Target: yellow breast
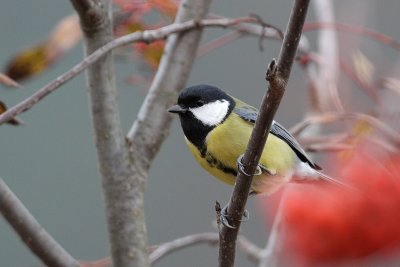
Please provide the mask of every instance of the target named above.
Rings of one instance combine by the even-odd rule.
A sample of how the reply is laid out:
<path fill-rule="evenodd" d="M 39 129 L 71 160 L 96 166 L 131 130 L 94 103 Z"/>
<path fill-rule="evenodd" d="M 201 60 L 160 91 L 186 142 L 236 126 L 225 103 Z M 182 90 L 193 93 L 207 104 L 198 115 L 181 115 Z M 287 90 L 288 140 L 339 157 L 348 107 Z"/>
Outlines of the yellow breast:
<path fill-rule="evenodd" d="M 244 153 L 252 130 L 253 125 L 242 120 L 237 114 L 232 113 L 224 123 L 216 127 L 207 135 L 206 142 L 207 154 L 201 152 L 192 144 L 186 140 L 190 150 L 200 165 L 212 175 L 226 183 L 233 185 L 235 181 L 237 169 L 236 162 L 238 157 Z M 259 163 L 265 166 L 272 172 L 277 174 L 273 176 L 269 176 L 265 174 L 259 176 L 255 176 L 253 180 L 252 190 L 264 192 L 274 191 L 277 188 L 271 188 L 278 186 L 286 181 L 295 164 L 295 154 L 289 146 L 283 141 L 270 133 Z"/>

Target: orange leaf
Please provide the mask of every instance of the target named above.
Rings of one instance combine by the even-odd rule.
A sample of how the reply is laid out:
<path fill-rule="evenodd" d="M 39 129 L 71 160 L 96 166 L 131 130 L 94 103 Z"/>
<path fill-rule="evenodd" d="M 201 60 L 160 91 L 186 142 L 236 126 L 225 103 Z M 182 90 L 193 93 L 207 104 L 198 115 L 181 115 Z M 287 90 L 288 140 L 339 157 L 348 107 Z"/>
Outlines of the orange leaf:
<path fill-rule="evenodd" d="M 39 45 L 29 48 L 19 53 L 13 57 L 7 65 L 5 71 L 6 75 L 15 80 L 20 81 L 42 72 L 48 66 L 49 62 L 47 61 L 45 45 L 39 43 Z"/>
<path fill-rule="evenodd" d="M 80 28 L 78 16 L 75 14 L 68 16 L 64 18 L 55 26 L 46 43 L 46 56 L 49 61 L 53 61 L 71 49 L 82 37 L 82 33 Z"/>
<path fill-rule="evenodd" d="M 46 41 L 35 46 L 26 49 L 13 56 L 6 67 L 6 74 L 13 79 L 19 81 L 29 78 L 42 72 L 74 46 L 81 38 L 81 33 L 78 18 L 76 15 L 70 15 L 60 21 L 54 28 L 52 32 Z"/>
<path fill-rule="evenodd" d="M 157 68 L 163 53 L 165 41 L 161 40 L 159 40 L 149 44 L 141 43 L 139 43 L 135 44 L 135 49 L 146 62 L 152 69 L 156 69 Z"/>

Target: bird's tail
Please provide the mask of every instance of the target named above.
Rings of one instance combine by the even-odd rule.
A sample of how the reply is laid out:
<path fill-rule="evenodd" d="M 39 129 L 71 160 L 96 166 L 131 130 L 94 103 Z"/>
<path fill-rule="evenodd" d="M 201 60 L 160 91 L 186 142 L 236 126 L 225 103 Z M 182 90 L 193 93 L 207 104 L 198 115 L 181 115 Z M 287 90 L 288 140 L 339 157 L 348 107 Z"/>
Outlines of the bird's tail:
<path fill-rule="evenodd" d="M 357 190 L 356 188 L 350 185 L 340 181 L 319 171 L 316 171 L 315 169 L 315 171 L 319 177 L 320 178 L 318 179 L 323 181 L 339 187 L 349 190 Z"/>
<path fill-rule="evenodd" d="M 358 190 L 354 187 L 338 180 L 330 176 L 325 174 L 320 171 L 313 168 L 308 165 L 307 163 L 301 162 L 295 172 L 295 181 L 301 183 L 314 183 L 320 181 L 322 181 L 339 187 L 344 189 L 357 191 Z"/>

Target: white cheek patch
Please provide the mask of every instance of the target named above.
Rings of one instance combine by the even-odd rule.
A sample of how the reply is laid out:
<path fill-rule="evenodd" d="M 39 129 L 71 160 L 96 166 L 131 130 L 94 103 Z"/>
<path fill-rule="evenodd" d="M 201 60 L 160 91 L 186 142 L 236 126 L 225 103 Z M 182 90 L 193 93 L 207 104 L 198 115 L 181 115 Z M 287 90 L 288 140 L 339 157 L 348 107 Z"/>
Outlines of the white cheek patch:
<path fill-rule="evenodd" d="M 189 109 L 195 117 L 199 120 L 205 125 L 210 126 L 214 126 L 222 122 L 227 114 L 228 113 L 229 105 L 230 105 L 229 101 L 225 100 L 217 100 L 217 101 L 209 103 L 206 104 L 200 107 L 192 108 Z"/>

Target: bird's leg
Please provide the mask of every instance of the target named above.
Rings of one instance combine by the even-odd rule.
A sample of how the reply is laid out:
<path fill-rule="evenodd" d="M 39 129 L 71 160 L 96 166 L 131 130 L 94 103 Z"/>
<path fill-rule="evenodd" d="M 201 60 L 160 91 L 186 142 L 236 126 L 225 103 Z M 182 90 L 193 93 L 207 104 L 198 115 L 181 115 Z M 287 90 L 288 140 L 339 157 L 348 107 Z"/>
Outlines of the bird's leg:
<path fill-rule="evenodd" d="M 221 213 L 220 215 L 221 219 L 221 223 L 225 226 L 232 229 L 233 229 L 237 228 L 233 226 L 229 223 L 228 216 L 229 218 L 228 214 L 227 209 L 228 211 L 228 204 L 221 209 Z M 243 215 L 243 219 L 239 220 L 242 222 L 245 222 L 249 220 L 249 212 L 246 210 L 244 210 Z"/>

